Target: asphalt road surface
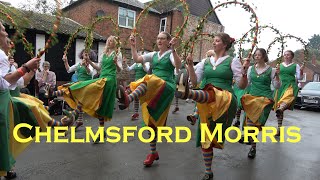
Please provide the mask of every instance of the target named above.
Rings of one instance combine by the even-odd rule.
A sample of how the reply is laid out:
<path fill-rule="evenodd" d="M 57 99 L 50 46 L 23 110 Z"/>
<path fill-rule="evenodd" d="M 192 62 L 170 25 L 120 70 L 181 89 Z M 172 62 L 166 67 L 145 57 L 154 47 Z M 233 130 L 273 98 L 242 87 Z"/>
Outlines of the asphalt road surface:
<path fill-rule="evenodd" d="M 138 138 L 136 132 L 135 137 L 130 137 L 128 143 L 118 143 L 114 144 L 108 143 L 99 144 L 87 143 L 81 144 L 67 143 L 45 143 L 43 137 L 41 143 L 34 143 L 24 152 L 17 159 L 17 163 L 15 168 L 18 176 L 17 180 L 54 180 L 58 179 L 77 180 L 123 180 L 183 180 L 187 179 L 194 180 L 201 179 L 205 168 L 202 157 L 201 150 L 195 147 L 196 126 L 192 126 L 186 120 L 186 115 L 192 112 L 194 104 L 180 101 L 180 111 L 175 114 L 170 113 L 167 124 L 171 127 L 178 126 L 185 126 L 191 129 L 192 135 L 191 141 L 187 143 L 158 143 L 157 148 L 161 160 L 155 162 L 151 168 L 147 168 L 143 166 L 143 161 L 149 151 L 149 144 L 142 143 Z M 214 150 L 213 171 L 216 180 L 312 180 L 319 179 L 320 175 L 320 112 L 305 110 L 295 110 L 285 113 L 284 126 L 296 126 L 300 128 L 301 140 L 299 143 L 272 143 L 270 142 L 257 144 L 257 155 L 254 160 L 248 159 L 247 156 L 250 146 L 237 143 L 226 143 L 224 150 Z M 111 122 L 106 123 L 104 127 L 115 126 L 119 127 L 128 126 L 136 126 L 141 127 L 142 120 L 134 121 L 130 121 L 130 116 L 134 108 L 130 107 L 130 109 L 122 111 L 115 110 L 114 117 Z M 98 126 L 98 120 L 85 116 L 85 126 L 91 126 L 95 131 Z M 277 125 L 275 114 L 272 112 L 266 125 L 276 127 Z M 85 128 L 81 126 L 77 133 L 77 138 L 85 138 Z M 174 139 L 175 136 L 170 136 Z M 170 108 L 173 110 L 174 106 Z"/>

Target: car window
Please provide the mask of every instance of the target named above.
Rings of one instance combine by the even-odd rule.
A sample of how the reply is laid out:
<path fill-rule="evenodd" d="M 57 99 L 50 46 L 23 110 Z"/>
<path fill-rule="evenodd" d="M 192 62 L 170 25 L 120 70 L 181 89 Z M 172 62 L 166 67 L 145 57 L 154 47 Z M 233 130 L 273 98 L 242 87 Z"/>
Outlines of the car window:
<path fill-rule="evenodd" d="M 304 90 L 319 90 L 320 92 L 320 83 L 309 83 L 305 85 L 303 89 Z"/>

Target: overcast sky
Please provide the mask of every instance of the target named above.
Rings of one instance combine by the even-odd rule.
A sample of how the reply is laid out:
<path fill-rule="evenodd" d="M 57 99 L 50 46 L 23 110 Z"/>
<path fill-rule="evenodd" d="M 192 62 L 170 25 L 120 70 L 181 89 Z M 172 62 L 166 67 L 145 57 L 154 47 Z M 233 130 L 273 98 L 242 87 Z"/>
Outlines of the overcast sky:
<path fill-rule="evenodd" d="M 320 24 L 318 19 L 320 16 L 319 9 L 320 5 L 320 1 L 316 0 L 305 0 L 301 1 L 295 0 L 244 0 L 250 5 L 254 4 L 255 8 L 254 9 L 259 19 L 259 25 L 271 24 L 284 34 L 291 34 L 302 38 L 306 41 L 314 34 L 320 34 Z M 241 37 L 244 33 L 250 29 L 249 13 L 240 8 L 240 6 L 234 6 L 226 8 L 220 8 L 220 11 L 216 11 L 221 22 L 225 27 L 225 32 L 237 39 Z M 259 47 L 267 48 L 268 44 L 277 36 L 269 30 L 266 30 L 261 33 Z M 288 40 L 288 45 L 287 49 L 295 50 L 301 48 L 302 46 L 294 40 Z M 3 0 L 9 2 L 16 6 L 25 0 Z M 276 56 L 277 52 L 277 44 L 272 49 L 271 56 Z M 212 0 L 213 7 L 218 2 Z M 149 0 L 139 0 L 145 2 Z M 226 1 L 220 0 L 221 3 Z M 270 57 L 272 60 L 274 57 Z"/>

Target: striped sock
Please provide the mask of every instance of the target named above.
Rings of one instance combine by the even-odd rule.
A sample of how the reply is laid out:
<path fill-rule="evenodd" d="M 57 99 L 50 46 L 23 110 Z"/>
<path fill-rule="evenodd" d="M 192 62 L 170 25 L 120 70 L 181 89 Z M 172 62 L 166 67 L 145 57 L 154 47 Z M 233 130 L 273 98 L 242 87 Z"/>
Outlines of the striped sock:
<path fill-rule="evenodd" d="M 283 113 L 282 111 L 278 117 L 277 116 L 278 124 L 278 130 L 281 126 L 282 128 L 283 117 Z"/>
<path fill-rule="evenodd" d="M 178 103 L 179 99 L 180 98 L 175 97 L 175 101 L 176 99 L 175 104 L 175 108 L 179 108 L 179 101 Z"/>
<path fill-rule="evenodd" d="M 279 108 L 279 110 L 283 111 L 282 112 L 287 108 L 287 104 L 283 103 L 282 103 Z"/>
<path fill-rule="evenodd" d="M 104 127 L 104 118 L 98 118 L 99 122 L 99 126 L 102 127 Z"/>
<path fill-rule="evenodd" d="M 53 118 L 52 117 L 51 121 L 48 122 L 48 126 L 51 127 L 58 126 L 62 126 L 62 123 L 61 122 L 56 120 Z"/>
<path fill-rule="evenodd" d="M 191 99 L 195 100 L 196 102 L 203 103 L 208 102 L 209 98 L 209 93 L 205 91 L 201 90 L 193 90 L 189 91 L 189 93 L 188 98 Z"/>
<path fill-rule="evenodd" d="M 138 113 L 139 107 L 139 100 L 134 100 L 134 112 L 137 113 Z"/>
<path fill-rule="evenodd" d="M 60 121 L 58 121 L 53 118 L 52 117 L 51 121 L 48 122 L 48 126 L 52 127 L 57 126 L 66 126 L 69 124 L 65 121 L 67 117 L 65 116 L 63 117 L 62 117 Z"/>
<path fill-rule="evenodd" d="M 59 91 L 54 91 L 52 94 L 52 96 L 57 96 L 60 97 L 58 96 L 63 96 L 63 90 L 57 90 Z"/>
<path fill-rule="evenodd" d="M 247 126 L 254 127 L 255 127 L 255 124 L 249 119 L 248 118 L 246 122 Z M 252 148 L 256 149 L 256 141 L 255 143 L 251 137 L 250 136 L 249 140 L 251 144 Z M 251 133 L 255 132 L 252 130 L 251 132 L 251 130 L 247 132 Z"/>
<path fill-rule="evenodd" d="M 140 96 L 144 95 L 145 94 L 147 89 L 147 85 L 145 83 L 141 83 L 130 95 L 129 93 L 129 103 L 130 103 L 135 100 L 138 100 Z"/>
<path fill-rule="evenodd" d="M 157 137 L 157 133 L 155 130 L 155 137 L 150 143 L 150 148 L 151 154 L 155 154 L 156 152 L 156 143 Z"/>
<path fill-rule="evenodd" d="M 79 113 L 79 115 L 77 121 L 79 122 L 83 122 L 83 114 L 84 114 L 82 110 L 82 108 Z"/>
<path fill-rule="evenodd" d="M 202 151 L 205 164 L 206 169 L 205 172 L 207 174 L 211 174 L 213 173 L 211 168 L 212 164 L 213 156 L 213 151 L 212 147 L 209 147 L 209 149 L 203 149 L 202 147 Z"/>
<path fill-rule="evenodd" d="M 197 107 L 194 108 L 194 112 L 193 116 L 197 118 L 197 120 L 199 116 L 199 112 Z"/>
<path fill-rule="evenodd" d="M 236 113 L 236 120 L 239 121 L 240 121 L 241 113 L 241 109 L 238 109 Z"/>

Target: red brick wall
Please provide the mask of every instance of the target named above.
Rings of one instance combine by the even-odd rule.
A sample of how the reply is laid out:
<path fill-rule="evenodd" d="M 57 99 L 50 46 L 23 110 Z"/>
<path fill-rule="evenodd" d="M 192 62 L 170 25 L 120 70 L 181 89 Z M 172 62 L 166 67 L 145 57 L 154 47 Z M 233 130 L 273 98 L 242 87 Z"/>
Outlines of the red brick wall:
<path fill-rule="evenodd" d="M 89 25 L 96 16 L 96 12 L 99 10 L 103 10 L 106 14 L 106 16 L 112 16 L 117 23 L 118 21 L 118 13 L 119 5 L 117 4 L 104 1 L 92 0 L 88 0 L 75 7 L 74 7 L 66 12 L 65 13 L 66 16 L 78 22 L 83 25 Z M 144 49 L 150 51 L 152 50 L 159 30 L 160 20 L 159 16 L 151 13 L 150 12 L 146 18 L 142 18 L 137 28 L 137 32 L 140 33 L 143 38 L 144 42 Z M 106 37 L 113 34 L 114 26 L 110 21 L 106 20 L 106 21 L 99 22 L 96 26 L 95 31 L 100 34 Z M 125 48 L 129 48 L 128 39 L 133 29 L 124 28 L 120 28 L 120 38 L 122 43 Z M 142 47 L 141 42 L 139 38 L 137 38 L 137 48 L 141 49 Z M 136 19 L 140 12 L 141 11 L 136 11 Z"/>

